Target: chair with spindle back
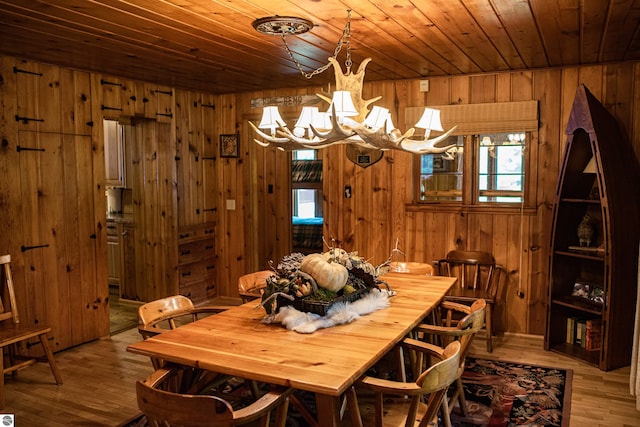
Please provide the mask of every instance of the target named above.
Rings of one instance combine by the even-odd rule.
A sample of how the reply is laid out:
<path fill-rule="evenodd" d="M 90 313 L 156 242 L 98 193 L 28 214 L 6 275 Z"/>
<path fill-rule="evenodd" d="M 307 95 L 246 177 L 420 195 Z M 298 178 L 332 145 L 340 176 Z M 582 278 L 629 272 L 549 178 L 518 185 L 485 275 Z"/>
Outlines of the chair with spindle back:
<path fill-rule="evenodd" d="M 390 271 L 398 273 L 418 275 L 426 275 L 431 276 L 435 274 L 435 269 L 432 264 L 412 261 L 408 262 L 395 262 L 390 263 Z M 405 360 L 402 347 L 397 345 L 396 350 L 398 380 L 406 380 L 406 373 Z M 430 314 L 430 315 L 435 323 L 435 311 Z M 412 331 L 411 336 L 414 336 Z"/>
<path fill-rule="evenodd" d="M 145 415 L 150 426 L 208 427 L 212 426 L 229 427 L 255 423 L 262 427 L 270 426 L 271 413 L 276 410 L 276 418 L 273 427 L 285 427 L 288 404 L 288 399 L 291 389 L 274 388 L 261 396 L 249 405 L 235 410 L 229 402 L 218 396 L 203 394 L 194 394 L 187 391 L 192 387 L 189 380 L 184 380 L 190 378 L 190 368 L 167 364 L 153 373 L 145 380 L 136 382 L 136 391 L 138 406 Z"/>
<path fill-rule="evenodd" d="M 401 344 L 407 351 L 416 352 L 412 366 L 414 378 L 411 382 L 390 380 L 369 376 L 360 379 L 354 388 L 348 390 L 347 395 L 353 425 L 372 426 L 411 426 L 418 425 L 422 427 L 430 426 L 441 408 L 449 386 L 458 378 L 461 345 L 459 341 L 454 341 L 444 348 L 405 337 Z M 429 360 L 438 360 L 436 364 L 428 365 Z M 359 417 L 361 422 L 356 422 Z"/>
<path fill-rule="evenodd" d="M 146 303 L 138 308 L 138 330 L 144 340 L 185 324 L 195 321 L 204 316 L 216 314 L 228 310 L 229 306 L 217 306 L 209 305 L 196 307 L 188 297 L 181 295 L 175 295 Z M 200 370 L 195 370 L 191 373 L 193 378 L 200 378 L 197 382 L 193 379 L 195 389 L 216 386 L 224 383 L 232 378 L 231 376 Z M 156 358 L 151 358 L 151 363 L 155 369 L 161 368 L 165 362 Z M 249 384 L 254 397 L 259 393 L 258 385 L 255 381 L 250 381 Z"/>
<path fill-rule="evenodd" d="M 471 306 L 445 301 L 440 305 L 440 309 L 452 312 L 460 313 L 463 317 L 457 321 L 452 321 L 453 315 L 446 315 L 447 322 L 442 325 L 420 324 L 415 329 L 422 337 L 423 340 L 430 338 L 434 341 L 438 341 L 438 345 L 445 346 L 456 339 L 461 343 L 460 357 L 460 367 L 459 374 L 455 382 L 456 387 L 447 399 L 443 399 L 443 406 L 445 411 L 450 414 L 454 407 L 453 403 L 457 400 L 460 408 L 465 418 L 468 415 L 466 401 L 462 381 L 465 360 L 471 349 L 471 345 L 476 334 L 483 327 L 485 320 L 486 301 L 483 299 L 478 299 Z M 446 427 L 450 427 L 451 425 L 449 417 L 444 417 L 444 423 Z"/>
<path fill-rule="evenodd" d="M 445 297 L 445 300 L 469 305 L 479 299 L 484 299 L 486 303 L 485 326 L 488 352 L 492 352 L 493 346 L 492 338 L 494 334 L 493 325 L 493 308 L 497 295 L 503 267 L 495 262 L 494 258 L 489 252 L 475 251 L 453 250 L 448 253 L 445 258 L 437 261 L 438 275 L 458 277 L 458 286 L 451 289 Z"/>
<path fill-rule="evenodd" d="M 175 295 L 149 302 L 142 305 L 138 308 L 138 330 L 144 339 L 157 335 L 168 330 L 174 329 L 179 325 L 197 320 L 201 316 L 219 313 L 229 308 L 226 306 L 203 306 L 195 307 L 193 303 L 188 297 L 181 295 Z M 162 365 L 161 361 L 152 359 L 152 365 L 157 369 Z"/>
<path fill-rule="evenodd" d="M 435 269 L 433 265 L 428 263 L 418 262 L 392 262 L 390 265 L 390 271 L 394 272 L 411 274 L 426 275 L 435 275 Z"/>
<path fill-rule="evenodd" d="M 0 408 L 4 407 L 5 400 L 4 387 L 4 374 L 11 373 L 15 375 L 17 371 L 37 363 L 40 359 L 32 355 L 32 350 L 28 353 L 23 349 L 31 340 L 38 339 L 43 350 L 57 384 L 62 385 L 62 378 L 57 366 L 54 356 L 48 344 L 47 334 L 51 332 L 51 328 L 42 324 L 32 325 L 25 325 L 20 322 L 10 265 L 11 255 L 1 255 L 0 264 L 3 268 L 3 288 L 0 294 L 0 347 L 3 351 L 0 355 L 0 366 L 2 373 L 0 380 Z M 4 348 L 7 349 L 9 365 L 4 365 Z M 8 302 L 2 299 L 8 296 Z"/>

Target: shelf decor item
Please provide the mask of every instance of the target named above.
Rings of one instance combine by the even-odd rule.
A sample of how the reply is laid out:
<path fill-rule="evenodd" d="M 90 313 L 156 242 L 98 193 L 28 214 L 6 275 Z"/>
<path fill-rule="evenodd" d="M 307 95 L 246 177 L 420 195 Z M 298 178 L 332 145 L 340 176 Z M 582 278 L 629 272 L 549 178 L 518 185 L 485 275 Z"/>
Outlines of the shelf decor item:
<path fill-rule="evenodd" d="M 590 247 L 594 233 L 594 229 L 591 223 L 591 217 L 588 213 L 583 216 L 582 220 L 578 226 L 577 230 L 577 234 L 579 241 L 579 247 Z"/>
<path fill-rule="evenodd" d="M 555 194 L 549 253 L 547 320 L 544 349 L 555 351 L 594 365 L 605 371 L 630 365 L 637 287 L 637 266 L 640 229 L 637 219 L 640 215 L 640 195 L 629 186 L 640 181 L 640 168 L 627 137 L 623 135 L 615 119 L 582 84 L 576 94 L 566 129 L 567 139 Z M 580 325 L 580 334 L 572 330 L 574 324 Z M 586 335 L 587 327 L 592 333 Z"/>
<path fill-rule="evenodd" d="M 278 311 L 281 307 L 291 305 L 299 311 L 323 315 L 337 302 L 353 302 L 386 283 L 378 278 L 389 270 L 388 261 L 376 268 L 355 252 L 348 252 L 338 248 L 332 248 L 327 252 L 310 254 L 294 253 L 284 256 L 277 266 L 271 265 L 274 274 L 266 280 L 266 287 L 262 297 L 262 305 L 268 314 Z"/>

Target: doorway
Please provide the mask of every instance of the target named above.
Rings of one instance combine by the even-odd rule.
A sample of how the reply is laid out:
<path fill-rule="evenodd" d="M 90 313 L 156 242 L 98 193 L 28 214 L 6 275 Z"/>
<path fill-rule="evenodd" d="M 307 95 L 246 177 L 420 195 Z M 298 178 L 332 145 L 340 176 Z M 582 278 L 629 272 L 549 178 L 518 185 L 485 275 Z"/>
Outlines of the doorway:
<path fill-rule="evenodd" d="M 137 326 L 137 309 L 140 303 L 122 298 L 122 286 L 127 270 L 127 251 L 134 234 L 132 192 L 128 185 L 127 174 L 127 160 L 126 151 L 127 139 L 133 137 L 132 124 L 124 124 L 114 119 L 103 119 L 103 132 L 105 160 L 105 193 L 107 210 L 106 214 L 107 224 L 107 279 L 109 287 L 110 315 L 110 331 L 111 335 Z"/>

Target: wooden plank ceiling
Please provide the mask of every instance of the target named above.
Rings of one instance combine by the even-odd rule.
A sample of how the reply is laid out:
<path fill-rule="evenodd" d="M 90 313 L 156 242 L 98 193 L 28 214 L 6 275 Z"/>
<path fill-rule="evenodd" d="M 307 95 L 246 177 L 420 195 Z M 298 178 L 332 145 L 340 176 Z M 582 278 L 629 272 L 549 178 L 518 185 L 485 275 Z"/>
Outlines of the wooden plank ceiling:
<path fill-rule="evenodd" d="M 333 72 L 324 73 L 310 80 L 303 78 L 285 51 L 280 37 L 260 34 L 251 27 L 255 19 L 272 15 L 305 17 L 315 24 L 309 33 L 286 39 L 307 72 L 323 65 L 334 52 L 346 22 L 347 10 L 351 10 L 351 52 L 355 69 L 366 56 L 373 59 L 367 68 L 366 81 L 466 74 L 640 60 L 639 26 L 640 0 L 99 0 L 0 0 L 0 53 L 53 64 L 212 93 L 230 93 L 273 88 L 323 85 L 333 81 Z M 344 45 L 338 59 L 344 68 L 346 49 Z"/>

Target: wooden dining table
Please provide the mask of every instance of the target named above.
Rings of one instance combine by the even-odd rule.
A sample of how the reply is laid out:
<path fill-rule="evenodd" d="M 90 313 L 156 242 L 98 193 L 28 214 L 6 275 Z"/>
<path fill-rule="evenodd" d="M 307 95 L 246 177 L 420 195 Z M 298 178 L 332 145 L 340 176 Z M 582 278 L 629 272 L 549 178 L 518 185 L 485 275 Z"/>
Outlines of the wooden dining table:
<path fill-rule="evenodd" d="M 318 330 L 308 335 L 288 330 L 280 324 L 260 322 L 266 314 L 257 301 L 252 301 L 128 346 L 127 351 L 184 365 L 315 393 L 318 427 L 332 427 L 340 425 L 339 412 L 340 396 L 371 368 L 436 307 L 456 281 L 455 278 L 391 272 L 381 277 L 395 293 L 390 299 L 389 307 L 363 316 L 351 323 Z"/>

